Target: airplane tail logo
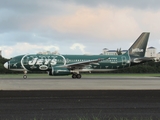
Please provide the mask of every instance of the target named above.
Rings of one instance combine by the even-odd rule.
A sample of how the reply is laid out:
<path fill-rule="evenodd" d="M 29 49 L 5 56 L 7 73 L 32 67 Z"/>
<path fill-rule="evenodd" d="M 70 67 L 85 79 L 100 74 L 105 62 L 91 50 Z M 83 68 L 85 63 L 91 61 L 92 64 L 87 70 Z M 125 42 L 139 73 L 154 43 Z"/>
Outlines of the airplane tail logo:
<path fill-rule="evenodd" d="M 132 57 L 144 57 L 145 55 L 147 45 L 150 33 L 146 32 L 142 33 L 134 43 L 129 49 L 128 51 L 131 58 Z"/>

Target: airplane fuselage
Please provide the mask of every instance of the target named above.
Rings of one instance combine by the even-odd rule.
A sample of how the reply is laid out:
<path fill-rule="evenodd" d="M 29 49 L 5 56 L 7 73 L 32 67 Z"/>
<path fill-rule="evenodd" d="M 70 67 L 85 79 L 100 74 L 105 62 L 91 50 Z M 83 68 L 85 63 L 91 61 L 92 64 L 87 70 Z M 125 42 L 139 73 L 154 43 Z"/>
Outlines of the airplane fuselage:
<path fill-rule="evenodd" d="M 116 56 L 118 55 L 113 56 L 103 55 L 42 55 L 35 54 L 31 55 L 22 55 L 12 58 L 9 63 L 9 68 L 10 70 L 25 71 L 50 71 L 54 69 L 58 69 L 56 70 L 61 71 L 67 70 L 69 71 L 68 73 L 76 71 L 78 68 L 78 71 L 82 72 L 87 71 L 89 72 L 94 71 L 110 71 L 122 68 L 128 67 L 132 64 L 130 64 L 130 59 L 128 55 L 122 55 Z M 74 70 L 67 68 L 64 67 L 65 65 L 89 61 L 90 61 L 97 59 L 105 59 L 97 63 L 92 62 L 84 67 L 78 66 L 80 67 L 76 67 L 76 65 Z"/>

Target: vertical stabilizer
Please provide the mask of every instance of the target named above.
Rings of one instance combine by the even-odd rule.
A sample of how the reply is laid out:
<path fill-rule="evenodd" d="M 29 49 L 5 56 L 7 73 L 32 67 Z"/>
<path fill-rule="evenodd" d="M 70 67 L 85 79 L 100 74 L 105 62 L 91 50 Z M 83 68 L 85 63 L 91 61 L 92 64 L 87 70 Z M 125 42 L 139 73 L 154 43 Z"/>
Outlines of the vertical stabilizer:
<path fill-rule="evenodd" d="M 143 32 L 134 43 L 129 49 L 129 53 L 130 57 L 144 57 L 145 55 L 147 45 L 150 33 L 148 32 Z"/>

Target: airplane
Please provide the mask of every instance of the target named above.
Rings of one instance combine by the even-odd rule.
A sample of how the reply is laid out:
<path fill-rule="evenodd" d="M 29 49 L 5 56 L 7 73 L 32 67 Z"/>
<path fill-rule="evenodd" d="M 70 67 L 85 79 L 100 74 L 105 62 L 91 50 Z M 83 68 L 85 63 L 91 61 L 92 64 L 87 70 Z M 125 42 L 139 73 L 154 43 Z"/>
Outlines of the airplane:
<path fill-rule="evenodd" d="M 79 79 L 83 76 L 81 76 L 81 72 L 87 72 L 91 73 L 93 71 L 100 71 L 102 72 L 107 71 L 111 71 L 129 67 L 147 62 L 154 60 L 151 58 L 145 57 L 145 54 L 148 41 L 150 33 L 148 32 L 143 32 L 133 44 L 127 51 L 127 52 L 121 55 L 55 55 L 51 54 L 47 55 L 41 54 L 29 54 L 21 55 L 14 57 L 3 65 L 7 69 L 15 71 L 20 71 L 24 72 L 23 78 L 26 79 L 27 77 L 27 71 L 47 71 L 50 76 L 54 76 L 71 75 L 73 79 Z"/>

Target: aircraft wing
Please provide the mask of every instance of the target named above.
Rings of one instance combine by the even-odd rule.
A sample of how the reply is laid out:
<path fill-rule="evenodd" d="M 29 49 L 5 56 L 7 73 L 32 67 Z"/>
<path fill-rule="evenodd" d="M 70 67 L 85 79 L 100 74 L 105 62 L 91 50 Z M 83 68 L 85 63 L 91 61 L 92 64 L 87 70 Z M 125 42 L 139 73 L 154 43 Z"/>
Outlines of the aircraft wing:
<path fill-rule="evenodd" d="M 76 69 L 76 68 L 80 69 L 86 66 L 91 64 L 95 64 L 98 65 L 100 61 L 102 61 L 107 59 L 109 58 L 101 58 L 93 60 L 82 61 L 84 62 L 79 62 L 68 64 L 61 66 L 58 67 L 65 67 L 71 69 Z"/>

